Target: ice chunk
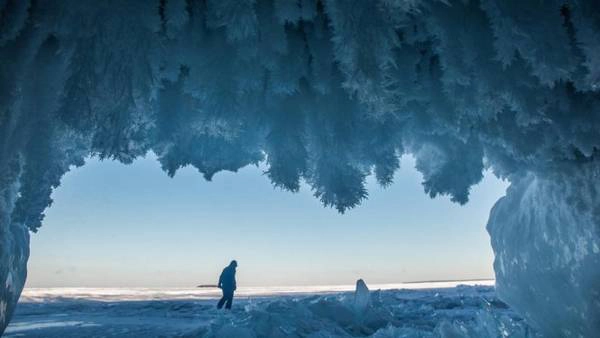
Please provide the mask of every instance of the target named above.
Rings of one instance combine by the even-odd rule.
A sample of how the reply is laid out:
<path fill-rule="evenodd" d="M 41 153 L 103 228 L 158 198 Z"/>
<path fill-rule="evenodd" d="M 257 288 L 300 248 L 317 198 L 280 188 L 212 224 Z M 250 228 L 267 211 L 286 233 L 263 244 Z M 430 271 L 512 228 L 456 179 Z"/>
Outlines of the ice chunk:
<path fill-rule="evenodd" d="M 354 304 L 353 302 L 354 311 L 358 314 L 363 314 L 367 310 L 371 303 L 371 299 L 369 290 L 365 282 L 360 278 L 356 283 L 356 289 L 354 295 Z"/>

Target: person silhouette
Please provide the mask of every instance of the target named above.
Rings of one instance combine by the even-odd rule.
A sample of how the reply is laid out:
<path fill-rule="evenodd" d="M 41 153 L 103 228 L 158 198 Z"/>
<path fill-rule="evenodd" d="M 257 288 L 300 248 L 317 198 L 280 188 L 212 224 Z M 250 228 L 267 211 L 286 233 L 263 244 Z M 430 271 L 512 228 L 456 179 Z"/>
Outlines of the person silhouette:
<path fill-rule="evenodd" d="M 222 291 L 223 296 L 219 301 L 217 305 L 218 310 L 222 308 L 225 303 L 225 309 L 231 309 L 234 293 L 236 289 L 236 283 L 235 276 L 237 265 L 237 260 L 232 260 L 228 267 L 224 268 L 221 274 L 219 279 L 218 286 Z"/>

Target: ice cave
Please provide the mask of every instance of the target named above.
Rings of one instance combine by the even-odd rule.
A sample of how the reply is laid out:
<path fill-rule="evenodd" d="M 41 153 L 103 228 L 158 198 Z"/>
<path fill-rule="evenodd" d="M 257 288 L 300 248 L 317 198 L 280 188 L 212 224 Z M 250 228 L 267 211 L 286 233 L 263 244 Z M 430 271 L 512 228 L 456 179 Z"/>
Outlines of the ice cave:
<path fill-rule="evenodd" d="M 600 334 L 600 2 L 593 0 L 518 1 L 514 0 L 214 0 L 92 1 L 0 0 L 0 333 L 9 322 L 26 279 L 30 237 L 43 225 L 44 212 L 52 203 L 50 195 L 70 168 L 83 165 L 89 154 L 128 163 L 152 150 L 167 175 L 173 176 L 178 169 L 191 164 L 208 180 L 219 170 L 235 171 L 249 164 L 265 163 L 272 185 L 293 193 L 304 180 L 321 203 L 342 213 L 368 198 L 364 179 L 373 173 L 381 185 L 390 185 L 402 154 L 412 154 L 423 177 L 424 192 L 432 197 L 448 195 L 457 203 L 468 203 L 470 187 L 480 181 L 485 168 L 511 183 L 505 196 L 494 204 L 487 226 L 495 256 L 496 293 L 531 325 L 548 337 L 592 337 Z"/>

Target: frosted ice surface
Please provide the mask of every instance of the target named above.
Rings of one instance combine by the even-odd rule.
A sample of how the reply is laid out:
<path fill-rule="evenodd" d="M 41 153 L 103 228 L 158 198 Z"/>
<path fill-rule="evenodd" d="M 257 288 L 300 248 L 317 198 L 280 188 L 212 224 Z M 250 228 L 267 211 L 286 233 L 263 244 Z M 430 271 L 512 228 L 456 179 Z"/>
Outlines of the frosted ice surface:
<path fill-rule="evenodd" d="M 440 289 L 368 291 L 365 282 L 357 284 L 356 291 L 328 294 L 304 294 L 281 296 L 268 296 L 236 297 L 232 312 L 218 311 L 215 307 L 216 299 L 168 299 L 145 301 L 117 301 L 113 299 L 102 301 L 87 300 L 82 298 L 62 298 L 57 295 L 41 301 L 20 303 L 13 323 L 9 326 L 8 337 L 19 334 L 26 338 L 38 336 L 64 338 L 90 336 L 118 337 L 122 335 L 133 337 L 179 336 L 188 337 L 374 337 L 382 338 L 417 337 L 536 337 L 534 333 L 523 320 L 496 297 L 492 286 L 462 286 Z M 357 314 L 357 300 L 370 306 L 361 306 L 362 312 Z M 35 329 L 35 324 L 44 322 L 46 327 Z M 63 323 L 86 323 L 69 326 Z"/>

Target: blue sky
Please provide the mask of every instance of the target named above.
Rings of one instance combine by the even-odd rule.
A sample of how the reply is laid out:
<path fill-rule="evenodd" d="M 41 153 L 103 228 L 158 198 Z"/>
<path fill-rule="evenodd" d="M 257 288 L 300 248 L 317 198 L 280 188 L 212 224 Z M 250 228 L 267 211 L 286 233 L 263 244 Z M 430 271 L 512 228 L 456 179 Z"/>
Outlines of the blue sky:
<path fill-rule="evenodd" d="M 130 165 L 90 158 L 86 165 L 68 172 L 53 194 L 54 204 L 47 211 L 43 227 L 32 238 L 27 287 L 81 286 L 94 287 L 184 287 L 215 282 L 221 269 L 233 258 L 239 261 L 238 280 L 240 285 L 253 286 L 350 284 L 360 277 L 371 283 L 387 283 L 419 280 L 485 278 L 493 277 L 493 257 L 485 227 L 490 209 L 508 185 L 487 172 L 483 181 L 472 189 L 471 200 L 465 207 L 453 203 L 446 197 L 431 199 L 423 192 L 420 174 L 415 170 L 413 157 L 405 156 L 392 186 L 385 189 L 378 186 L 372 177 L 368 183 L 370 198 L 361 206 L 340 216 L 334 209 L 324 208 L 305 184 L 296 195 L 273 188 L 263 173 L 264 168 L 246 167 L 237 173 L 223 172 L 215 175 L 212 182 L 206 182 L 196 170 L 190 167 L 181 170 L 171 179 L 161 169 L 153 154 Z"/>

